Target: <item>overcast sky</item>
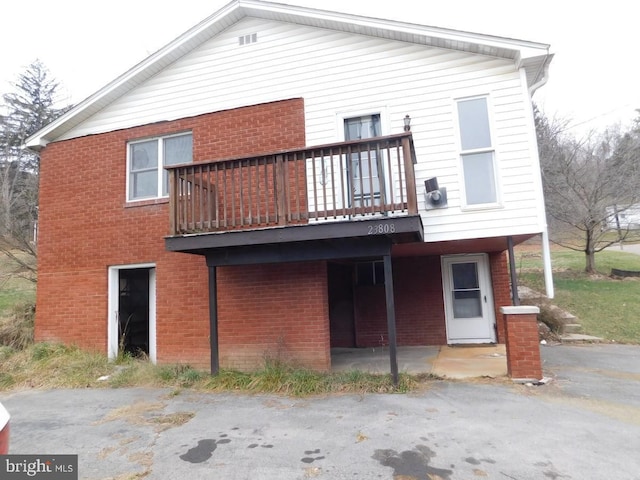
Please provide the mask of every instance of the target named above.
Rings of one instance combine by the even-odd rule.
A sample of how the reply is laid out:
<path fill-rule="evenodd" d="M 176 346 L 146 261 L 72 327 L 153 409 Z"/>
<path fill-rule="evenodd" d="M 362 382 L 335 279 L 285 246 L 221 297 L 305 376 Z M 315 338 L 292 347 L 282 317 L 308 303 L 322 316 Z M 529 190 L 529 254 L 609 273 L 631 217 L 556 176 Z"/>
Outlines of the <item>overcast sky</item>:
<path fill-rule="evenodd" d="M 521 39 L 550 44 L 555 57 L 552 63 L 550 81 L 533 97 L 548 115 L 571 119 L 581 133 L 588 127 L 600 128 L 616 122 L 627 124 L 635 117 L 635 109 L 640 107 L 640 65 L 637 54 L 637 17 L 626 0 L 537 0 L 531 3 L 520 0 L 365 0 L 279 0 L 290 4 Z M 107 1 L 71 0 L 18 0 L 3 3 L 0 31 L 0 93 L 8 92 L 12 81 L 36 58 L 42 61 L 61 84 L 69 101 L 79 102 L 194 25 L 227 4 L 229 0 L 182 0 L 173 2 L 157 0 L 113 0 Z"/>

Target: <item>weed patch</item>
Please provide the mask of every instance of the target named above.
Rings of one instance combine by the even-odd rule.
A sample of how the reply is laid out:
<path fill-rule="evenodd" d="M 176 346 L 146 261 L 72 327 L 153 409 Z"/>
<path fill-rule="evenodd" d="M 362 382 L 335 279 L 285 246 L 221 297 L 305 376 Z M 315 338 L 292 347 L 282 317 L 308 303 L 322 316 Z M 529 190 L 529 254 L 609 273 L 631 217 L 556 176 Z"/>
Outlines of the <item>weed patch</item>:
<path fill-rule="evenodd" d="M 398 387 L 394 386 L 389 375 L 378 375 L 357 371 L 333 373 L 323 373 L 301 368 L 281 361 L 266 361 L 262 368 L 250 373 L 223 369 L 216 377 L 187 365 L 168 365 L 156 366 L 147 361 L 132 358 L 119 363 L 108 361 L 103 354 L 84 351 L 76 347 L 50 343 L 39 343 L 22 350 L 4 349 L 0 352 L 0 390 L 23 388 L 114 388 L 140 386 L 167 388 L 171 390 L 170 395 L 178 395 L 185 389 L 220 392 L 268 393 L 296 396 L 303 396 L 334 393 L 405 393 L 414 390 L 429 380 L 401 373 Z"/>
<path fill-rule="evenodd" d="M 33 343 L 34 320 L 35 314 L 35 304 L 21 302 L 15 304 L 4 312 L 4 316 L 0 318 L 0 345 L 16 349 L 22 349 Z"/>

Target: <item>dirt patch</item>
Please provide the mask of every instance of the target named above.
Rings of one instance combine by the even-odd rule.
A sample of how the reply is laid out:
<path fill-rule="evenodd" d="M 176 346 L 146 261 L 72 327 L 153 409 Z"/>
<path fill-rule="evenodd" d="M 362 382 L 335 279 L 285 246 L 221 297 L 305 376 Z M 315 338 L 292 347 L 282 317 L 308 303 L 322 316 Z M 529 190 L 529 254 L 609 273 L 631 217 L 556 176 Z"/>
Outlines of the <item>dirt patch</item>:
<path fill-rule="evenodd" d="M 122 420 L 135 425 L 153 426 L 156 432 L 161 432 L 171 428 L 183 425 L 195 416 L 195 412 L 178 412 L 167 414 L 157 413 L 165 408 L 166 404 L 160 403 L 136 402 L 135 404 L 121 407 L 114 410 L 109 413 L 101 420 L 95 423 L 100 424 L 117 420 Z"/>

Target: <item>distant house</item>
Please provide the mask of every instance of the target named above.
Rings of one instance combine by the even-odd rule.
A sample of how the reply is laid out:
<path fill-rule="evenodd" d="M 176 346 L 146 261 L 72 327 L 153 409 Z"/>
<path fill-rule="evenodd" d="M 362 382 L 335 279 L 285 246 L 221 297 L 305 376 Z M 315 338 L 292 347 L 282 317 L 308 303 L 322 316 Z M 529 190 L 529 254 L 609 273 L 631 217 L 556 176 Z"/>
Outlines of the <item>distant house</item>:
<path fill-rule="evenodd" d="M 630 229 L 640 229 L 640 204 L 634 204 L 630 205 L 615 205 L 606 207 L 606 228 L 611 229 L 621 229 L 625 230 Z"/>
<path fill-rule="evenodd" d="M 187 362 L 199 366 L 253 369 L 270 356 L 283 357 L 315 369 L 330 370 L 332 347 L 505 343 L 507 332 L 500 307 L 512 305 L 506 252 L 510 246 L 547 232 L 531 97 L 546 81 L 550 47 L 544 44 L 251 0 L 235 0 L 112 82 L 27 140 L 28 147 L 41 152 L 41 175 L 36 339 L 77 344 L 115 357 L 120 351 L 143 352 L 154 362 Z"/>

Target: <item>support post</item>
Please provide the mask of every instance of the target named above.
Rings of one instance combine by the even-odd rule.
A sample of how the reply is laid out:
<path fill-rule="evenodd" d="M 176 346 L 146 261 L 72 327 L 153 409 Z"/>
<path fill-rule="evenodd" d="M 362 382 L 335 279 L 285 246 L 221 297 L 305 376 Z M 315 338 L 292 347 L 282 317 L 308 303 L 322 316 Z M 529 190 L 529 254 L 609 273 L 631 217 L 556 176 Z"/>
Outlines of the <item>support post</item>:
<path fill-rule="evenodd" d="M 393 383 L 396 387 L 399 383 L 398 370 L 397 354 L 396 325 L 395 312 L 392 263 L 390 254 L 388 254 L 383 256 L 384 266 L 385 286 L 387 317 L 390 363 L 390 367 Z"/>
<path fill-rule="evenodd" d="M 418 207 L 415 175 L 413 157 L 411 147 L 412 144 L 409 136 L 402 138 L 403 161 L 404 159 L 405 182 L 407 194 L 407 206 L 409 215 L 414 215 L 418 214 Z"/>
<path fill-rule="evenodd" d="M 514 248 L 513 239 L 510 235 L 507 238 L 508 247 L 509 265 L 511 283 L 512 297 L 512 302 L 514 306 L 519 306 L 520 304 L 518 292 L 518 284 L 515 263 Z"/>
<path fill-rule="evenodd" d="M 217 287 L 216 266 L 208 266 L 209 276 L 209 306 L 210 328 L 210 342 L 211 364 L 211 375 L 217 375 L 219 372 L 219 357 L 218 334 L 218 319 L 217 296 Z"/>

